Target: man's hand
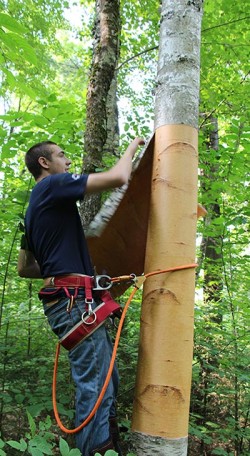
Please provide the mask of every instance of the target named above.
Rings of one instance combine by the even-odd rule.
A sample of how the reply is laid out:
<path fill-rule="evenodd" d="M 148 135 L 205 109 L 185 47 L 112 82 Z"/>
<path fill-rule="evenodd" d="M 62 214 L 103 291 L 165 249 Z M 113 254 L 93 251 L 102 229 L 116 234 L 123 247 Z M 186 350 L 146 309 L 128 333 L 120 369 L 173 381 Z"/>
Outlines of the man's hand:
<path fill-rule="evenodd" d="M 137 137 L 132 141 L 123 155 L 113 167 L 107 171 L 98 173 L 90 174 L 87 181 L 86 188 L 86 193 L 92 193 L 99 192 L 110 189 L 118 187 L 128 183 L 131 174 L 132 168 L 132 160 L 137 149 L 141 145 L 146 144 L 142 138 Z"/>
<path fill-rule="evenodd" d="M 132 154 L 132 158 L 134 157 L 135 153 L 137 150 L 138 146 L 146 145 L 144 139 L 140 138 L 141 137 L 136 137 L 130 144 L 128 147 L 126 152 L 124 153 L 130 153 Z"/>

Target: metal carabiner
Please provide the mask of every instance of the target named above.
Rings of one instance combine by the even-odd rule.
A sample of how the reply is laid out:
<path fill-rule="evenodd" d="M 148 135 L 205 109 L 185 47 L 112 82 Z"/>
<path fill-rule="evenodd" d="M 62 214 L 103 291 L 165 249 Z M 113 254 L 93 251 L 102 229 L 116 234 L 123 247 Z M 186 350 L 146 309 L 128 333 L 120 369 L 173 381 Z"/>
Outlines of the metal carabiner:
<path fill-rule="evenodd" d="M 107 290 L 111 288 L 112 286 L 112 284 L 111 277 L 107 275 L 97 275 L 93 277 L 95 282 L 94 285 L 93 290 L 98 291 Z"/>
<path fill-rule="evenodd" d="M 93 325 L 91 324 L 95 323 L 97 317 L 95 312 L 92 309 L 91 303 L 89 301 L 88 304 L 88 309 L 82 314 L 81 318 L 83 322 L 84 323 L 88 325 Z M 94 317 L 89 321 L 86 320 L 90 317 Z"/>

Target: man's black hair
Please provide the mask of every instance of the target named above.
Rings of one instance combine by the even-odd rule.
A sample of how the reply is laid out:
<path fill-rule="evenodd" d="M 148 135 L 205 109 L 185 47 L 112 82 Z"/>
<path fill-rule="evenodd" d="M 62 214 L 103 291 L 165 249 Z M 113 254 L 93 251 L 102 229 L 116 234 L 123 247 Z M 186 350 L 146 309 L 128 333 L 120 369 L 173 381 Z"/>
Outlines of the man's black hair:
<path fill-rule="evenodd" d="M 27 152 L 25 156 L 25 163 L 27 167 L 30 172 L 34 177 L 36 179 L 40 177 L 42 170 L 42 168 L 38 160 L 40 157 L 44 157 L 49 160 L 51 160 L 52 150 L 51 146 L 56 145 L 58 145 L 57 144 L 51 141 L 45 141 L 36 144 L 30 148 Z"/>

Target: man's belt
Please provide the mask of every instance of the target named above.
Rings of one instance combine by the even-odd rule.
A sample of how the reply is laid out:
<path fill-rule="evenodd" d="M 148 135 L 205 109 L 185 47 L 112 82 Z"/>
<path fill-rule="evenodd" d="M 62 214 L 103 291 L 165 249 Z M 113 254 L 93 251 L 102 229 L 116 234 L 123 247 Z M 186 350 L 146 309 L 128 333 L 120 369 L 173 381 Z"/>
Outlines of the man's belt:
<path fill-rule="evenodd" d="M 94 278 L 90 276 L 84 275 L 65 275 L 61 276 L 51 277 L 46 279 L 44 284 L 45 286 L 64 287 L 90 287 L 94 287 Z"/>
<path fill-rule="evenodd" d="M 57 276 L 44 279 L 44 287 L 78 287 L 91 288 L 96 291 L 100 291 L 105 290 L 111 288 L 112 284 L 111 278 L 107 275 L 100 275 L 92 276 L 76 274 L 68 274 L 70 275 Z"/>
<path fill-rule="evenodd" d="M 77 324 L 62 338 L 60 340 L 61 345 L 68 350 L 71 350 L 77 345 L 85 339 L 102 325 L 109 316 L 120 316 L 122 311 L 121 307 L 112 298 L 109 292 L 105 291 L 100 295 L 103 302 L 99 305 L 93 310 L 87 311 L 82 314 L 82 320 Z"/>

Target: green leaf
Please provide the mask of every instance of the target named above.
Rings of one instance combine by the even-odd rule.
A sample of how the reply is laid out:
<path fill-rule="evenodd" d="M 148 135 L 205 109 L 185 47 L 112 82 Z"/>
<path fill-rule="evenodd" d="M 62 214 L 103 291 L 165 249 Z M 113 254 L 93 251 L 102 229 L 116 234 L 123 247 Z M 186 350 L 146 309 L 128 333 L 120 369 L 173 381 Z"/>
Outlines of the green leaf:
<path fill-rule="evenodd" d="M 216 429 L 220 427 L 218 424 L 208 421 L 206 423 L 207 426 L 212 428 Z"/>
<path fill-rule="evenodd" d="M 43 452 L 36 448 L 31 447 L 29 450 L 30 454 L 33 456 L 44 456 L 43 453 Z"/>
<path fill-rule="evenodd" d="M 69 453 L 69 456 L 81 456 L 82 453 L 81 452 L 79 449 L 73 448 L 75 449 L 71 449 Z"/>
<path fill-rule="evenodd" d="M 30 440 L 29 445 L 29 450 L 34 449 L 38 450 L 42 452 L 42 454 L 49 455 L 49 456 L 53 454 L 52 450 L 52 446 L 46 439 L 46 438 L 39 435 L 37 435 L 32 439 Z"/>
<path fill-rule="evenodd" d="M 21 449 L 23 448 L 23 444 L 19 442 L 12 440 L 8 441 L 6 443 L 13 448 L 14 448 L 20 451 L 24 451 Z"/>
<path fill-rule="evenodd" d="M 62 456 L 69 456 L 69 447 L 67 442 L 61 437 L 60 436 L 59 444 L 59 448 Z"/>
<path fill-rule="evenodd" d="M 109 450 L 105 452 L 105 456 L 116 456 L 119 454 L 115 451 L 113 450 Z"/>
<path fill-rule="evenodd" d="M 223 448 L 220 448 L 212 450 L 212 455 L 226 455 L 224 456 L 228 455 L 228 452 L 222 449 Z"/>
<path fill-rule="evenodd" d="M 24 439 L 21 439 L 20 442 L 18 442 L 15 440 L 8 440 L 6 443 L 13 448 L 15 448 L 17 450 L 21 451 L 25 451 L 27 448 L 27 444 Z"/>
<path fill-rule="evenodd" d="M 35 100 L 37 98 L 37 94 L 35 90 L 34 90 L 26 84 L 21 81 L 18 79 L 17 79 L 16 83 L 17 89 L 18 87 L 21 91 L 23 93 L 30 97 L 31 99 Z"/>
<path fill-rule="evenodd" d="M 48 121 L 44 116 L 40 115 L 35 115 L 33 116 L 33 120 L 32 124 L 36 125 L 34 126 L 42 127 L 42 128 L 48 124 Z"/>
<path fill-rule="evenodd" d="M 36 432 L 36 425 L 34 420 L 30 413 L 27 410 L 27 413 L 29 424 L 31 435 L 33 438 Z"/>
<path fill-rule="evenodd" d="M 51 419 L 49 415 L 48 415 L 44 421 L 40 421 L 39 424 L 39 430 L 46 430 L 50 429 L 51 425 Z"/>
<path fill-rule="evenodd" d="M 80 450 L 76 448 L 73 449 L 69 449 L 69 446 L 67 442 L 61 437 L 60 436 L 59 447 L 61 455 L 62 456 L 81 456 L 81 452 Z"/>
<path fill-rule="evenodd" d="M 15 46 L 16 49 L 20 51 L 21 49 L 21 56 L 26 60 L 35 65 L 37 64 L 37 59 L 36 54 L 33 48 L 29 45 L 28 41 L 24 38 L 16 35 L 15 34 L 11 34 L 11 38 L 12 42 Z"/>
<path fill-rule="evenodd" d="M 19 404 L 20 404 L 24 401 L 25 397 L 25 395 L 21 394 L 17 394 L 15 397 L 16 402 Z"/>
<path fill-rule="evenodd" d="M 22 438 L 21 440 L 20 438 L 20 445 L 21 445 L 20 449 L 21 451 L 25 451 L 27 449 L 27 445 L 26 441 Z"/>
<path fill-rule="evenodd" d="M 27 40 L 21 36 L 16 34 L 12 32 L 4 33 L 0 30 L 0 34 L 1 40 L 10 51 L 15 51 L 9 55 L 10 59 L 15 61 L 20 61 L 20 59 L 24 59 L 34 65 L 38 64 L 37 63 L 37 59 L 36 54 L 33 48 L 29 44 Z"/>
<path fill-rule="evenodd" d="M 4 450 L 0 449 L 0 456 L 6 456 L 6 452 Z"/>
<path fill-rule="evenodd" d="M 44 406 L 45 405 L 41 404 L 37 403 L 39 404 L 35 404 L 28 407 L 29 412 L 33 415 L 31 416 L 38 416 L 41 411 L 43 410 Z"/>
<path fill-rule="evenodd" d="M 2 68 L 3 73 L 5 74 L 7 83 L 9 84 L 10 88 L 14 88 L 16 85 L 16 81 L 15 77 L 12 72 L 5 68 Z"/>
<path fill-rule="evenodd" d="M 17 21 L 12 17 L 5 13 L 0 13 L 0 26 L 12 31 L 16 33 L 24 34 L 26 31 L 26 29 Z"/>

